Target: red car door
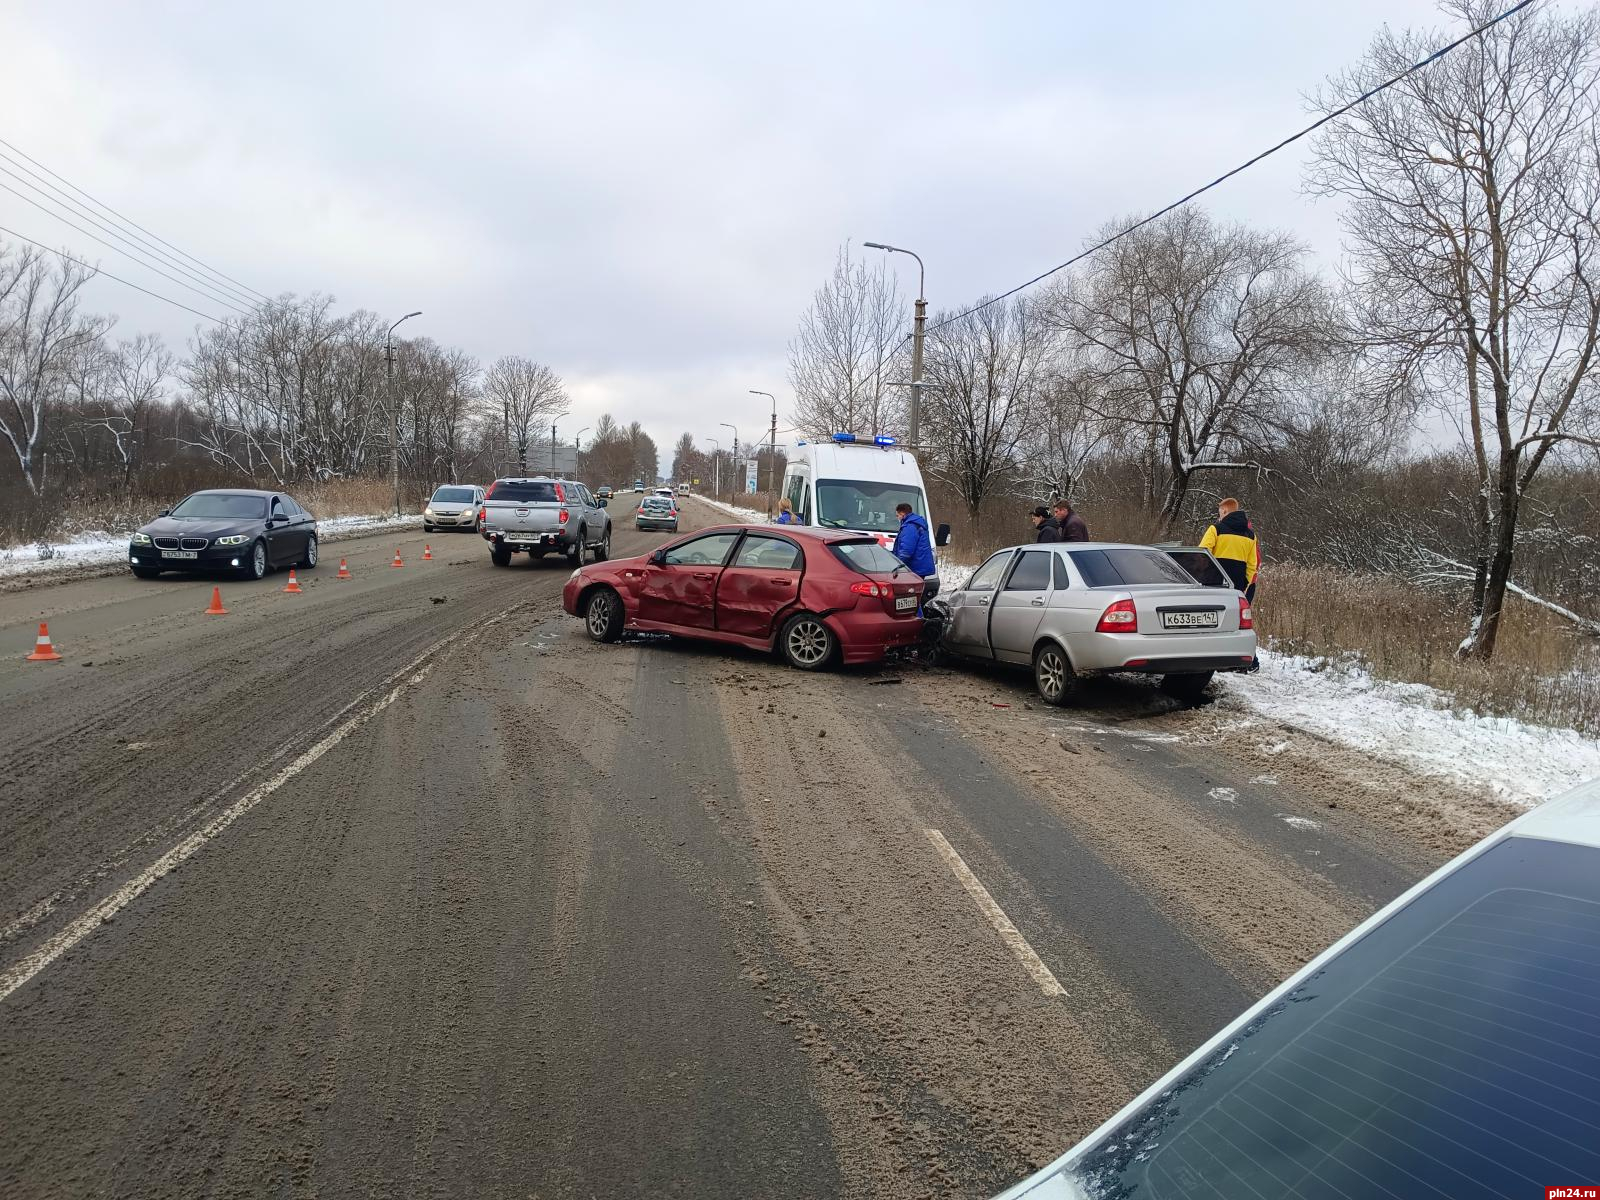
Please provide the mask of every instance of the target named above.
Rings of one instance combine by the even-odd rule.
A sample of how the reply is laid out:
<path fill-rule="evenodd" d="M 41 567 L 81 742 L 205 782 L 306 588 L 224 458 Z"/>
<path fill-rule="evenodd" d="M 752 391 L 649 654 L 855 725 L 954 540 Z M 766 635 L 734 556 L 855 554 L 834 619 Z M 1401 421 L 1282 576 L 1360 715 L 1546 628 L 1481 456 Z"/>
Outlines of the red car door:
<path fill-rule="evenodd" d="M 729 565 L 723 572 L 717 589 L 716 628 L 720 631 L 761 638 L 770 636 L 779 613 L 793 604 L 798 596 L 804 556 L 799 546 L 789 539 L 765 534 L 748 534 Z"/>
<path fill-rule="evenodd" d="M 686 629 L 712 629 L 714 625 L 716 587 L 729 553 L 739 536 L 736 531 L 701 536 L 677 543 L 664 549 L 660 562 L 653 562 L 646 568 L 644 581 L 638 593 L 638 619 Z"/>

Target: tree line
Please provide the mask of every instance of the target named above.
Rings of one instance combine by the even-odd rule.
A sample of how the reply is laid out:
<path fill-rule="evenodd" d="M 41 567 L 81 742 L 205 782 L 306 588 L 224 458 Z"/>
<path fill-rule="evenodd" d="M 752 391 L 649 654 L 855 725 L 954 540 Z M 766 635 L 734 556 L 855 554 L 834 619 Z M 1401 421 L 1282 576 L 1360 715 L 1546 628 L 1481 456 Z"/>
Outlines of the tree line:
<path fill-rule="evenodd" d="M 1324 127 L 1311 145 L 1306 190 L 1339 201 L 1346 248 L 1334 274 L 1317 270 L 1305 245 L 1284 233 L 1220 221 L 1195 204 L 1150 220 L 1136 215 L 1097 231 L 1088 244 L 1117 240 L 1030 293 L 931 314 L 925 344 L 922 452 L 927 470 L 977 518 L 995 497 L 1117 502 L 1120 524 L 1159 538 L 1187 535 L 1221 494 L 1250 493 L 1275 518 L 1265 537 L 1313 553 L 1287 526 L 1313 524 L 1331 537 L 1330 560 L 1364 546 L 1370 569 L 1401 570 L 1421 582 L 1468 588 L 1472 615 L 1461 653 L 1491 658 L 1523 529 L 1531 521 L 1542 546 L 1593 544 L 1594 507 L 1580 498 L 1600 479 L 1600 409 L 1595 358 L 1600 339 L 1600 36 L 1596 13 L 1537 8 L 1518 14 Z M 814 434 L 845 428 L 904 433 L 908 369 L 905 302 L 883 263 L 870 267 L 845 251 L 803 316 L 789 355 L 797 424 Z M 1327 82 L 1316 101 L 1326 112 L 1341 107 L 1496 13 L 1487 0 L 1448 0 L 1456 32 L 1383 30 L 1359 66 Z M 1414 507 L 1374 513 L 1363 497 L 1406 494 Z M 1397 481 L 1421 478 L 1440 485 L 1422 496 Z M 1330 513 L 1362 518 L 1345 528 Z"/>

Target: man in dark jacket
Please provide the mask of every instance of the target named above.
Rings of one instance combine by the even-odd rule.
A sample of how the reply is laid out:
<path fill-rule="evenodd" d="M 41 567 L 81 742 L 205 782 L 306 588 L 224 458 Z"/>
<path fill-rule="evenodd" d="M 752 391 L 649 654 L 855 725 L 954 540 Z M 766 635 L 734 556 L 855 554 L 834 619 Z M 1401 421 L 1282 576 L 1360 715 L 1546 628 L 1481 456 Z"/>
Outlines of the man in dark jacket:
<path fill-rule="evenodd" d="M 913 511 L 910 504 L 902 502 L 896 509 L 900 524 L 891 553 L 925 581 L 924 602 L 930 600 L 938 593 L 939 587 L 933 544 L 926 519 Z"/>
<path fill-rule="evenodd" d="M 1031 510 L 1030 517 L 1036 530 L 1036 543 L 1055 543 L 1061 541 L 1059 525 L 1051 515 L 1048 509 L 1041 505 Z"/>
<path fill-rule="evenodd" d="M 1072 508 L 1069 502 L 1063 498 L 1054 503 L 1054 517 L 1060 532 L 1060 540 L 1064 542 L 1088 542 L 1090 537 L 1086 522 Z"/>

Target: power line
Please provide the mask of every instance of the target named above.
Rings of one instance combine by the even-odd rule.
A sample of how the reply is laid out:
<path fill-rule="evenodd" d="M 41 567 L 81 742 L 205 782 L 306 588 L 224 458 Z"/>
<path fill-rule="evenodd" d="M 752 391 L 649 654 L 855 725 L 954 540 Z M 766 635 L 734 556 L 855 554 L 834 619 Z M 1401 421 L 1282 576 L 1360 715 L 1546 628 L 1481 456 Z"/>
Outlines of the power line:
<path fill-rule="evenodd" d="M 114 281 L 121 283 L 137 291 L 207 320 L 223 325 L 226 319 L 216 317 L 192 308 L 182 303 L 121 278 L 63 252 L 52 248 L 0 225 L 0 232 L 87 269 Z"/>
<path fill-rule="evenodd" d="M 182 287 L 203 295 L 242 315 L 248 315 L 248 311 L 221 297 L 205 291 L 195 285 L 187 283 L 101 238 L 57 213 L 53 212 L 36 201 L 4 183 L 0 181 L 0 189 L 7 191 L 102 245 L 129 258 Z"/>
<path fill-rule="evenodd" d="M 1532 5 L 1537 0 L 1521 0 L 1510 8 L 1360 96 L 1188 194 L 1058 265 L 999 295 L 991 297 L 968 309 L 929 325 L 931 331 L 975 313 L 1028 288 L 1088 257 L 1191 201 L 1328 123 L 1346 114 L 1366 101 L 1426 67 L 1520 11 Z"/>
<path fill-rule="evenodd" d="M 207 272 L 231 283 L 264 301 L 270 297 L 211 267 L 167 241 L 75 185 L 8 141 L 0 138 L 0 144 L 43 171 L 118 220 L 147 235 Z"/>
<path fill-rule="evenodd" d="M 186 277 L 220 294 L 252 307 L 258 302 L 243 290 L 192 271 L 174 256 L 135 234 L 130 235 L 125 228 L 105 223 L 95 213 L 1 151 L 0 159 L 20 168 L 23 173 L 44 184 L 33 182 L 4 165 L 0 165 L 0 172 L 22 184 L 55 206 L 70 205 L 74 211 L 72 215 L 81 217 L 126 245 L 142 253 L 148 252 Z M 45 189 L 49 189 L 56 196 L 47 195 Z"/>

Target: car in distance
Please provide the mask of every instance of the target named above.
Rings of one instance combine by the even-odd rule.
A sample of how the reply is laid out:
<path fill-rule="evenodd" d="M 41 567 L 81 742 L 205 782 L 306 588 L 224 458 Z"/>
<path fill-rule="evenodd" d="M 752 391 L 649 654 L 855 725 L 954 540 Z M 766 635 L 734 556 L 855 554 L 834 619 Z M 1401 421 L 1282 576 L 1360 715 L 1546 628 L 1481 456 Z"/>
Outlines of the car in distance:
<path fill-rule="evenodd" d="M 442 485 L 436 489 L 423 511 L 423 526 L 425 533 L 440 530 L 478 530 L 481 520 L 481 504 L 486 489 L 473 485 Z"/>
<path fill-rule="evenodd" d="M 248 578 L 260 579 L 273 567 L 315 568 L 318 560 L 318 538 L 315 518 L 284 492 L 243 489 L 217 489 L 194 492 L 131 535 L 128 562 L 135 577 L 150 579 L 165 571 L 238 571 Z"/>
<path fill-rule="evenodd" d="M 636 493 L 643 493 L 645 490 L 645 485 L 643 480 L 635 480 L 633 484 L 632 491 Z"/>
<path fill-rule="evenodd" d="M 482 502 L 482 535 L 488 543 L 495 566 L 509 566 L 513 553 L 526 552 L 536 561 L 553 552 L 564 554 L 573 566 L 581 565 L 587 553 L 597 562 L 609 558 L 611 529 L 606 500 L 596 498 L 578 481 L 540 476 L 497 479 L 488 489 Z"/>
<path fill-rule="evenodd" d="M 603 485 L 596 489 L 595 494 L 597 498 L 608 500 L 614 498 L 614 489 L 609 485 Z"/>
<path fill-rule="evenodd" d="M 1252 610 L 1238 591 L 1202 584 L 1162 548 L 1116 543 L 1073 543 L 1011 547 L 990 556 L 946 602 L 948 612 L 939 647 L 966 658 L 1031 666 L 1040 697 L 1052 705 L 1066 704 L 1083 676 L 1115 672 L 1161 675 L 1161 689 L 1183 701 L 1196 701 L 1217 672 L 1248 671 L 1257 651 Z"/>
<path fill-rule="evenodd" d="M 728 525 L 690 534 L 643 556 L 587 566 L 573 572 L 562 593 L 565 612 L 582 618 L 591 639 L 613 643 L 627 630 L 663 632 L 780 654 L 795 668 L 814 671 L 840 660 L 846 664 L 880 661 L 890 648 L 910 645 L 920 640 L 923 581 L 869 537 L 818 530 L 777 531 L 771 526 Z"/>
<path fill-rule="evenodd" d="M 686 496 L 690 495 L 690 485 L 687 483 L 679 483 L 676 490 L 678 496 Z"/>
<path fill-rule="evenodd" d="M 1600 1177 L 1600 781 L 1593 781 L 1521 815 L 1417 884 L 1295 972 L 1054 1163 L 1005 1192 L 999 1200 L 1108 1200 L 1113 1197 L 1303 1197 L 1510 1197 L 1566 1194 L 1557 1182 L 1594 1184 Z"/>
<path fill-rule="evenodd" d="M 679 525 L 678 509 L 674 500 L 657 495 L 644 497 L 639 506 L 636 515 L 636 528 L 641 531 L 651 530 L 677 532 Z"/>

